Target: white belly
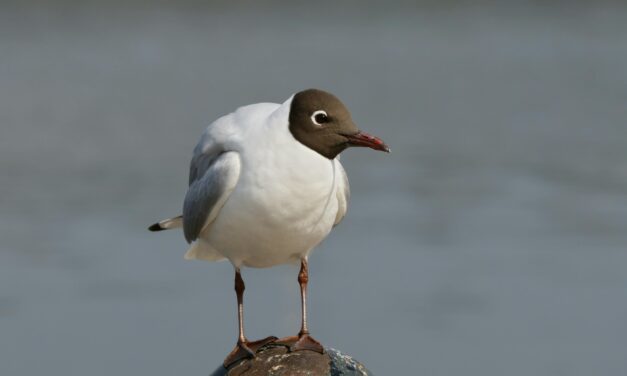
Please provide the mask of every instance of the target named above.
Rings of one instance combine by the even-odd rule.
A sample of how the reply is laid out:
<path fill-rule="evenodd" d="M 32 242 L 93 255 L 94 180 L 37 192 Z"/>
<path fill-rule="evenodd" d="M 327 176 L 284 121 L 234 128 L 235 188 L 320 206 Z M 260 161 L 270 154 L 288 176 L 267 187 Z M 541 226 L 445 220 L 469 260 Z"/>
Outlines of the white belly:
<path fill-rule="evenodd" d="M 337 184 L 333 161 L 322 157 L 311 158 L 311 153 L 283 155 L 271 155 L 255 156 L 255 160 L 243 158 L 242 169 L 238 184 L 219 214 L 208 230 L 202 236 L 212 247 L 236 266 L 265 267 L 281 264 L 297 262 L 306 255 L 328 235 L 333 226 L 338 209 L 336 194 Z"/>

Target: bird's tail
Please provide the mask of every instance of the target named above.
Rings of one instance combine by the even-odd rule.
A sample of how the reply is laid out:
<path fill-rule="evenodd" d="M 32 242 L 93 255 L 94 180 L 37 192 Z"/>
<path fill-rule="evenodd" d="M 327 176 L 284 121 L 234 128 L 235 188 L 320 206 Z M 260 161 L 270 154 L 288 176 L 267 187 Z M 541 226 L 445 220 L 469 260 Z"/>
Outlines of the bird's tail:
<path fill-rule="evenodd" d="M 180 228 L 183 226 L 182 215 L 167 219 L 163 220 L 153 224 L 148 228 L 151 231 L 160 231 L 170 229 Z"/>
<path fill-rule="evenodd" d="M 195 240 L 185 255 L 186 260 L 199 259 L 209 261 L 218 261 L 225 260 L 225 258 L 204 240 L 199 238 Z M 151 231 L 161 231 L 171 229 L 179 228 L 183 227 L 183 223 L 182 216 L 178 216 L 171 218 L 162 220 L 152 225 L 148 228 Z"/>

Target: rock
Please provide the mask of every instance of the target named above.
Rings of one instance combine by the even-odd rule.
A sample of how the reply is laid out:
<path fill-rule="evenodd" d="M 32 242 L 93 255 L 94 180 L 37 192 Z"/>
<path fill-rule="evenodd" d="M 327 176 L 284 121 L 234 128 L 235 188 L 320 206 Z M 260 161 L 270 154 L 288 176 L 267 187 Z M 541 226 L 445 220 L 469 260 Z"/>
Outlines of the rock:
<path fill-rule="evenodd" d="M 374 376 L 364 366 L 349 356 L 330 348 L 325 349 L 325 354 L 321 354 L 311 351 L 299 351 L 291 352 L 284 346 L 269 344 L 259 349 L 255 358 L 242 360 L 226 369 L 221 365 L 209 376 L 306 376 Z"/>

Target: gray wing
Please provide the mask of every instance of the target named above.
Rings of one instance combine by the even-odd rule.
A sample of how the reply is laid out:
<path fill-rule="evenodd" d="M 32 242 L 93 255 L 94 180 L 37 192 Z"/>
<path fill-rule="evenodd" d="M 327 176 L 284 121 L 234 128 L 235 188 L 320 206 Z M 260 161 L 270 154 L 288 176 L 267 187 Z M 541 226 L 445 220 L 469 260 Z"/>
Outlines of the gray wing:
<path fill-rule="evenodd" d="M 338 174 L 337 178 L 339 179 L 336 193 L 338 202 L 338 212 L 334 222 L 334 226 L 340 223 L 346 214 L 350 197 L 350 187 L 347 175 L 338 158 L 335 162 L 335 170 L 336 174 Z"/>
<path fill-rule="evenodd" d="M 190 168 L 189 187 L 183 204 L 183 227 L 185 239 L 190 243 L 197 239 L 203 229 L 214 221 L 222 207 L 237 184 L 240 172 L 240 161 L 238 153 L 233 151 L 223 152 L 216 150 L 207 150 L 203 152 L 196 152 L 191 162 Z"/>
<path fill-rule="evenodd" d="M 194 150 L 194 154 L 190 163 L 189 178 L 188 184 L 191 186 L 194 182 L 202 178 L 204 174 L 215 161 L 218 158 L 225 152 L 221 146 L 221 145 L 211 139 L 207 140 L 207 136 L 203 135 L 201 140 Z"/>

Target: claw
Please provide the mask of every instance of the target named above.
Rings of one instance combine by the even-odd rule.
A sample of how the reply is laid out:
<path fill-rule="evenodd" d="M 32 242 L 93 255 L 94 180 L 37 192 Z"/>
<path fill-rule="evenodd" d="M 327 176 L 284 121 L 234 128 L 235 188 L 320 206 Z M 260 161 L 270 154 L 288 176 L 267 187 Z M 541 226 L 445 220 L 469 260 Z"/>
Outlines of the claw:
<path fill-rule="evenodd" d="M 256 341 L 244 341 L 246 342 L 238 341 L 235 347 L 226 358 L 223 363 L 223 367 L 227 368 L 240 360 L 248 358 L 254 358 L 257 351 L 266 344 L 271 343 L 277 340 L 277 337 L 272 336 Z"/>
<path fill-rule="evenodd" d="M 275 342 L 276 345 L 282 345 L 288 347 L 290 352 L 295 351 L 309 350 L 323 354 L 325 353 L 324 347 L 316 340 L 308 334 L 302 334 L 298 336 L 288 337 L 280 339 Z"/>

